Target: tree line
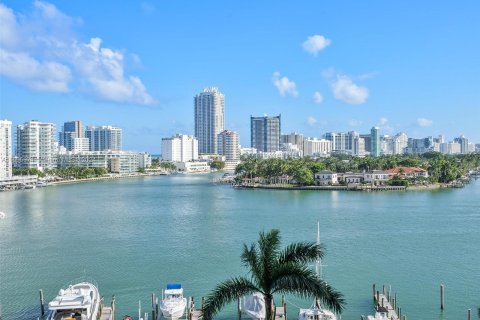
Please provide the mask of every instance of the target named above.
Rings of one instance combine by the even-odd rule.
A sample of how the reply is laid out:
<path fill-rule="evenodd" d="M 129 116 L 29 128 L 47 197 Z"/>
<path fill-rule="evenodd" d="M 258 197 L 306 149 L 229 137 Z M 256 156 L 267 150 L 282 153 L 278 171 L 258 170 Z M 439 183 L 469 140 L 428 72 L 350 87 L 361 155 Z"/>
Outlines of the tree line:
<path fill-rule="evenodd" d="M 263 178 L 268 180 L 286 175 L 292 177 L 300 185 L 314 185 L 314 173 L 324 170 L 330 170 L 337 173 L 370 171 L 373 170 L 386 170 L 397 167 L 418 167 L 427 170 L 429 174 L 428 181 L 432 183 L 449 183 L 465 175 L 468 170 L 480 168 L 480 154 L 456 155 L 446 155 L 434 152 L 418 155 L 388 155 L 377 157 L 357 157 L 342 155 L 337 155 L 326 158 L 314 159 L 310 157 L 306 157 L 298 159 L 259 159 L 255 157 L 251 157 L 243 158 L 241 163 L 237 166 L 235 172 L 239 180 L 246 178 Z"/>

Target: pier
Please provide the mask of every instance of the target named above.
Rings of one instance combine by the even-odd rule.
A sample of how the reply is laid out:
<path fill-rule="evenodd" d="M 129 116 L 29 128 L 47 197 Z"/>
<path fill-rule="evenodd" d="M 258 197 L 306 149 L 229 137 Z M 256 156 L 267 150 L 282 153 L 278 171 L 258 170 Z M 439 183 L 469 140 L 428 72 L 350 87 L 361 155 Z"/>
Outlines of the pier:
<path fill-rule="evenodd" d="M 392 295 L 391 288 L 390 286 L 388 292 L 386 292 L 385 285 L 382 286 L 382 291 L 376 290 L 376 286 L 377 285 L 373 284 L 373 295 L 375 310 L 380 310 L 386 312 L 388 319 L 393 320 L 406 320 L 408 316 L 404 315 L 402 319 L 402 311 L 398 304 L 397 296 L 396 292 Z"/>

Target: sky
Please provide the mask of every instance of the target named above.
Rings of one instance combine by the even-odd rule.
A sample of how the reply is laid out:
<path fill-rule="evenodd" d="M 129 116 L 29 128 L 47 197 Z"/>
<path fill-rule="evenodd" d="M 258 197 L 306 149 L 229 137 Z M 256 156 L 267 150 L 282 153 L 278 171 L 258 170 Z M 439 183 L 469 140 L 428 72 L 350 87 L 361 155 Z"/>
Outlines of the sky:
<path fill-rule="evenodd" d="M 282 115 L 282 133 L 299 132 L 316 138 L 329 131 L 356 131 L 367 134 L 372 126 L 379 126 L 383 135 L 404 132 L 413 137 L 444 135 L 448 141 L 462 134 L 474 142 L 480 143 L 480 34 L 480 1 L 386 1 L 382 0 L 348 1 L 305 0 L 301 1 L 185 1 L 90 1 L 78 0 L 48 1 L 0 0 L 0 119 L 9 119 L 16 125 L 32 119 L 56 124 L 59 131 L 64 121 L 81 120 L 87 125 L 112 125 L 122 127 L 124 149 L 160 153 L 161 138 L 177 133 L 194 134 L 193 97 L 207 86 L 217 86 L 225 95 L 225 127 L 239 133 L 242 146 L 250 146 L 250 115 Z"/>

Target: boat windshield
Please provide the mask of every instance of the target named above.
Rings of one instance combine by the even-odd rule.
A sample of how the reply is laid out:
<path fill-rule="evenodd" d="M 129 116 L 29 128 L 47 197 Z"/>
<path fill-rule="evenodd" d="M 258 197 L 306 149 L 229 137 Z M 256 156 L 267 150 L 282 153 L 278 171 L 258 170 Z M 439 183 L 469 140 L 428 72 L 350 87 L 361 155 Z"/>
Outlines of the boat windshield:
<path fill-rule="evenodd" d="M 166 300 L 170 300 L 175 301 L 182 300 L 183 296 L 180 294 L 168 294 L 165 296 Z"/>
<path fill-rule="evenodd" d="M 87 311 L 86 309 L 71 309 L 67 310 L 56 310 L 52 311 L 48 318 L 48 320 L 88 320 Z"/>

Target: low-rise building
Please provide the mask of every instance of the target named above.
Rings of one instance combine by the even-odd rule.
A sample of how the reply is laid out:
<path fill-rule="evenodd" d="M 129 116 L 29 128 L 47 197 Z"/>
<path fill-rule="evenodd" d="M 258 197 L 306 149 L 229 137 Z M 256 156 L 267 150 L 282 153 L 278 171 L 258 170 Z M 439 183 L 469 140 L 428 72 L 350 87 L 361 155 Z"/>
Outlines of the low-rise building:
<path fill-rule="evenodd" d="M 363 183 L 364 179 L 364 174 L 362 173 L 358 173 L 348 172 L 346 173 L 339 173 L 338 176 L 338 181 L 344 183 L 348 185 L 351 184 L 359 184 Z"/>
<path fill-rule="evenodd" d="M 315 184 L 318 185 L 324 186 L 329 185 L 334 185 L 338 184 L 338 179 L 337 174 L 332 171 L 328 170 L 324 170 L 317 173 L 315 173 Z"/>
<path fill-rule="evenodd" d="M 381 170 L 372 170 L 374 171 L 369 171 L 364 173 L 364 182 L 369 183 L 373 185 L 384 185 L 389 179 L 389 174 Z"/>
<path fill-rule="evenodd" d="M 396 167 L 385 171 L 391 178 L 397 176 L 401 178 L 420 178 L 418 177 L 428 178 L 428 171 L 424 169 L 416 167 Z"/>
<path fill-rule="evenodd" d="M 193 161 L 189 162 L 176 162 L 174 163 L 176 167 L 177 171 L 181 172 L 190 173 L 201 173 L 210 172 L 210 167 L 208 162 L 206 161 Z"/>

